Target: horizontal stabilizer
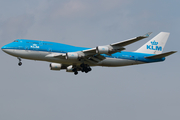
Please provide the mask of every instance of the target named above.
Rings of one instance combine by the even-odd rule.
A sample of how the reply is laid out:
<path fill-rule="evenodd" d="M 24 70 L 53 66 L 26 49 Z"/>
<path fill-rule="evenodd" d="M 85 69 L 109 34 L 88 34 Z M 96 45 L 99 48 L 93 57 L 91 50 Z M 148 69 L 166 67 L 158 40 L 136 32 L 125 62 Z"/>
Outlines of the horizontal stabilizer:
<path fill-rule="evenodd" d="M 177 52 L 178 51 L 170 51 L 172 52 L 161 53 L 163 54 L 159 54 L 152 56 L 146 57 L 144 58 L 151 59 L 159 59 L 170 55 Z"/>

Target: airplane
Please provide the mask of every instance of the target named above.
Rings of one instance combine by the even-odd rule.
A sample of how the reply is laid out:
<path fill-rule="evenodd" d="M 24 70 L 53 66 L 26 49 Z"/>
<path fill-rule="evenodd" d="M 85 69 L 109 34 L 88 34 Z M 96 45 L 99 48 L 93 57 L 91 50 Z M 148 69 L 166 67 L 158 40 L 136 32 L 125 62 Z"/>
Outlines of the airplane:
<path fill-rule="evenodd" d="M 21 58 L 26 59 L 44 61 L 51 62 L 50 65 L 50 70 L 66 70 L 66 72 L 74 72 L 75 75 L 77 75 L 79 71 L 87 73 L 91 71 L 93 66 L 96 66 L 115 67 L 133 65 L 149 63 L 158 62 L 164 61 L 166 56 L 168 56 L 178 51 L 174 51 L 163 53 L 162 52 L 165 46 L 167 40 L 170 34 L 171 33 L 165 32 L 161 32 L 141 47 L 135 51 L 132 52 L 124 51 L 126 49 L 124 47 L 128 45 L 143 39 L 149 37 L 152 32 L 147 33 L 147 34 L 119 42 L 107 45 L 102 46 L 98 46 L 93 48 L 78 47 L 65 44 L 45 41 L 32 40 L 22 39 L 17 39 L 11 43 L 10 43 L 6 45 L 1 48 L 4 52 L 8 54 L 18 58 L 19 62 L 18 65 L 20 66 L 22 65 Z"/>

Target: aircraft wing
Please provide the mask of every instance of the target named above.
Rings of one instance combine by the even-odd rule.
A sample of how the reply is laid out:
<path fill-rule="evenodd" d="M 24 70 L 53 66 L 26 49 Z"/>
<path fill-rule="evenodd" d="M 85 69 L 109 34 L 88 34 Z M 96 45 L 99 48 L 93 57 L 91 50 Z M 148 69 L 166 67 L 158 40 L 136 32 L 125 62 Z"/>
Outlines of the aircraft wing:
<path fill-rule="evenodd" d="M 80 59 L 82 59 L 87 62 L 93 63 L 97 63 L 103 60 L 104 59 L 106 58 L 100 54 L 105 54 L 110 55 L 117 52 L 122 52 L 120 51 L 125 50 L 124 46 L 131 44 L 145 38 L 149 37 L 149 35 L 153 32 L 150 32 L 146 34 L 145 35 L 136 37 L 134 38 L 119 42 L 108 45 L 102 46 L 98 46 L 95 48 L 93 48 L 81 51 L 66 53 L 53 53 L 46 56 L 47 57 L 52 57 L 56 58 L 67 59 L 71 57 L 76 57 Z"/>
<path fill-rule="evenodd" d="M 106 46 L 107 47 L 111 49 L 113 49 L 115 50 L 111 50 L 113 51 L 109 53 L 111 54 L 117 52 L 119 52 L 126 49 L 123 47 L 133 43 L 143 39 L 149 37 L 152 32 L 148 32 L 148 33 L 142 36 L 139 36 L 134 38 L 119 42 L 104 46 L 104 50 Z M 97 46 L 96 48 L 88 49 L 89 50 L 84 50 L 83 53 L 92 54 L 96 54 L 97 52 Z M 103 47 L 102 45 L 101 47 Z"/>
<path fill-rule="evenodd" d="M 152 32 L 148 32 L 148 33 L 142 36 L 140 36 L 130 39 L 123 41 L 112 44 L 110 45 L 113 46 L 126 46 L 133 43 L 145 38 L 149 37 Z"/>

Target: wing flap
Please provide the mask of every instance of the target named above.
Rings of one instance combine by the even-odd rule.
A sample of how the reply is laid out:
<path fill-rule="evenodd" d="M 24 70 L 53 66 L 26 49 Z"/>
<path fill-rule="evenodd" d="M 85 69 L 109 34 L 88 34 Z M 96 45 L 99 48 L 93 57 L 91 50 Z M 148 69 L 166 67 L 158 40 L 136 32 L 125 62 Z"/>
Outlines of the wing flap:
<path fill-rule="evenodd" d="M 93 56 L 88 56 L 84 58 L 84 60 L 91 63 L 96 64 L 100 62 L 105 59 L 105 57 L 101 55 L 97 55 Z"/>
<path fill-rule="evenodd" d="M 177 52 L 178 51 L 170 51 L 172 52 L 161 53 L 163 54 L 159 54 L 152 56 L 146 57 L 144 58 L 151 59 L 158 59 L 168 56 Z"/>
<path fill-rule="evenodd" d="M 85 58 L 84 59 L 84 60 L 90 63 L 97 64 L 98 62 L 91 59 Z"/>

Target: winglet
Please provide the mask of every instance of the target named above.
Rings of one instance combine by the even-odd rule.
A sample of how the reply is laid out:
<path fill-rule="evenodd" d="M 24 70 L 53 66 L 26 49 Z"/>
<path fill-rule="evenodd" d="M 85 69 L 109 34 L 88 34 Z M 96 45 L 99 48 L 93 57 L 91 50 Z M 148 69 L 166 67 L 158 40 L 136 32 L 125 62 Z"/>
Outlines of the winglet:
<path fill-rule="evenodd" d="M 148 37 L 153 33 L 151 32 L 149 32 L 144 35 L 142 36 L 146 38 Z"/>

